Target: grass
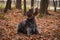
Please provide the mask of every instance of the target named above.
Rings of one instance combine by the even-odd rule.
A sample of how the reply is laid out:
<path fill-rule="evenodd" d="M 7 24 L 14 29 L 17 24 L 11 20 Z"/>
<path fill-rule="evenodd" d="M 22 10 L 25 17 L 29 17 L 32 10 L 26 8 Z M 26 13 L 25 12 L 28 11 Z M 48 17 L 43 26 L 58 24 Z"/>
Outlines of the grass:
<path fill-rule="evenodd" d="M 60 8 L 59 10 L 56 11 L 59 12 L 60 12 Z"/>
<path fill-rule="evenodd" d="M 5 8 L 5 4 L 0 4 L 0 9 L 4 9 Z"/>
<path fill-rule="evenodd" d="M 41 18 L 44 16 L 43 13 L 38 13 L 38 17 Z"/>
<path fill-rule="evenodd" d="M 7 4 L 0 4 L 0 9 L 4 9 L 6 5 Z M 10 6 L 13 8 L 15 8 L 15 5 L 13 4 Z"/>
<path fill-rule="evenodd" d="M 7 4 L 0 4 L 0 9 L 4 9 L 6 5 Z M 16 8 L 14 3 L 13 5 L 12 3 L 11 8 Z M 30 6 L 26 6 L 27 12 L 30 8 Z M 24 5 L 22 3 L 22 9 L 24 9 Z"/>
<path fill-rule="evenodd" d="M 5 19 L 4 16 L 4 14 L 0 13 L 0 19 Z"/>

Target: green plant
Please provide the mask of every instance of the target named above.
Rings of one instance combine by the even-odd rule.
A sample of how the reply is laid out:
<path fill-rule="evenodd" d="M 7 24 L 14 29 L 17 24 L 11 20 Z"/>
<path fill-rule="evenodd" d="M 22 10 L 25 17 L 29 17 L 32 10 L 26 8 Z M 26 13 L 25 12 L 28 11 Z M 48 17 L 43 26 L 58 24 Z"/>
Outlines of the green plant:
<path fill-rule="evenodd" d="M 43 17 L 43 14 L 41 13 L 40 12 L 38 16 L 41 18 Z"/>
<path fill-rule="evenodd" d="M 0 13 L 0 19 L 5 19 L 4 16 L 4 14 Z"/>
<path fill-rule="evenodd" d="M 4 9 L 5 8 L 5 4 L 0 4 L 0 9 Z"/>

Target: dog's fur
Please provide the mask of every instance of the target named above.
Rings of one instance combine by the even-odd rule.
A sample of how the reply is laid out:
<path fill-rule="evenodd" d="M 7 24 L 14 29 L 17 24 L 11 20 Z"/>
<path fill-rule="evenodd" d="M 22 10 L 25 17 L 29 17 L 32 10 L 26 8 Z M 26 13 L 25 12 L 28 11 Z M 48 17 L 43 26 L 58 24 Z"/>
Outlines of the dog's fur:
<path fill-rule="evenodd" d="M 35 13 L 32 13 L 32 9 L 30 9 L 27 13 L 31 13 L 30 16 L 27 15 L 28 18 L 26 20 L 23 21 L 18 25 L 18 30 L 17 30 L 18 32 L 17 33 L 23 33 L 23 34 L 32 35 L 32 34 L 38 34 L 39 32 L 38 32 L 37 26 L 35 21 L 35 16 L 38 14 L 35 14 L 35 13 L 38 13 L 36 12 L 37 10 L 35 11 Z M 31 18 L 29 19 L 29 17 L 31 17 Z M 34 15 L 33 17 L 32 15 Z M 31 16 L 32 16 L 32 17 Z"/>

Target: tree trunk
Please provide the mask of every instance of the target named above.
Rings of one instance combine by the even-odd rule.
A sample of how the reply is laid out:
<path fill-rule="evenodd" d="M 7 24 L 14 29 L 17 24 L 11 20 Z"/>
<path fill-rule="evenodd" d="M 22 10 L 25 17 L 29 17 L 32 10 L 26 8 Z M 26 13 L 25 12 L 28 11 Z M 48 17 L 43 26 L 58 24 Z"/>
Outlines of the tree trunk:
<path fill-rule="evenodd" d="M 12 0 L 7 0 L 6 5 L 4 12 L 7 12 L 8 9 L 11 10 L 11 4 Z"/>
<path fill-rule="evenodd" d="M 34 0 L 31 0 L 31 8 L 34 7 Z"/>
<path fill-rule="evenodd" d="M 24 15 L 26 15 L 26 0 L 24 0 Z"/>
<path fill-rule="evenodd" d="M 47 10 L 48 8 L 49 0 L 41 0 L 40 5 L 40 13 L 42 13 L 45 14 L 43 13 L 49 14 Z"/>
<path fill-rule="evenodd" d="M 59 1 L 59 8 L 60 6 L 60 0 Z"/>
<path fill-rule="evenodd" d="M 34 8 L 34 0 L 31 0 L 31 5 L 32 11 Z M 33 11 L 31 12 L 33 13 Z"/>
<path fill-rule="evenodd" d="M 55 1 L 53 0 L 54 10 L 56 13 L 57 5 L 57 1 Z"/>
<path fill-rule="evenodd" d="M 17 9 L 21 9 L 21 1 L 23 0 L 16 0 L 16 7 Z"/>

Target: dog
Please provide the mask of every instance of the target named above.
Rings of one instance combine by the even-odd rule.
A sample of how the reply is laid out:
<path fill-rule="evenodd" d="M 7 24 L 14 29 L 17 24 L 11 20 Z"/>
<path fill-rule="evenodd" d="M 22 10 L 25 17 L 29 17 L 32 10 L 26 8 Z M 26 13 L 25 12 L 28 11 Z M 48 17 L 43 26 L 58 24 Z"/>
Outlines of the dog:
<path fill-rule="evenodd" d="M 38 9 L 36 8 L 34 13 L 33 10 L 34 9 L 31 9 L 26 13 L 28 18 L 25 20 L 19 23 L 17 33 L 21 33 L 26 34 L 29 36 L 29 35 L 38 34 L 39 34 L 38 29 L 36 24 L 35 17 L 38 13 Z"/>

